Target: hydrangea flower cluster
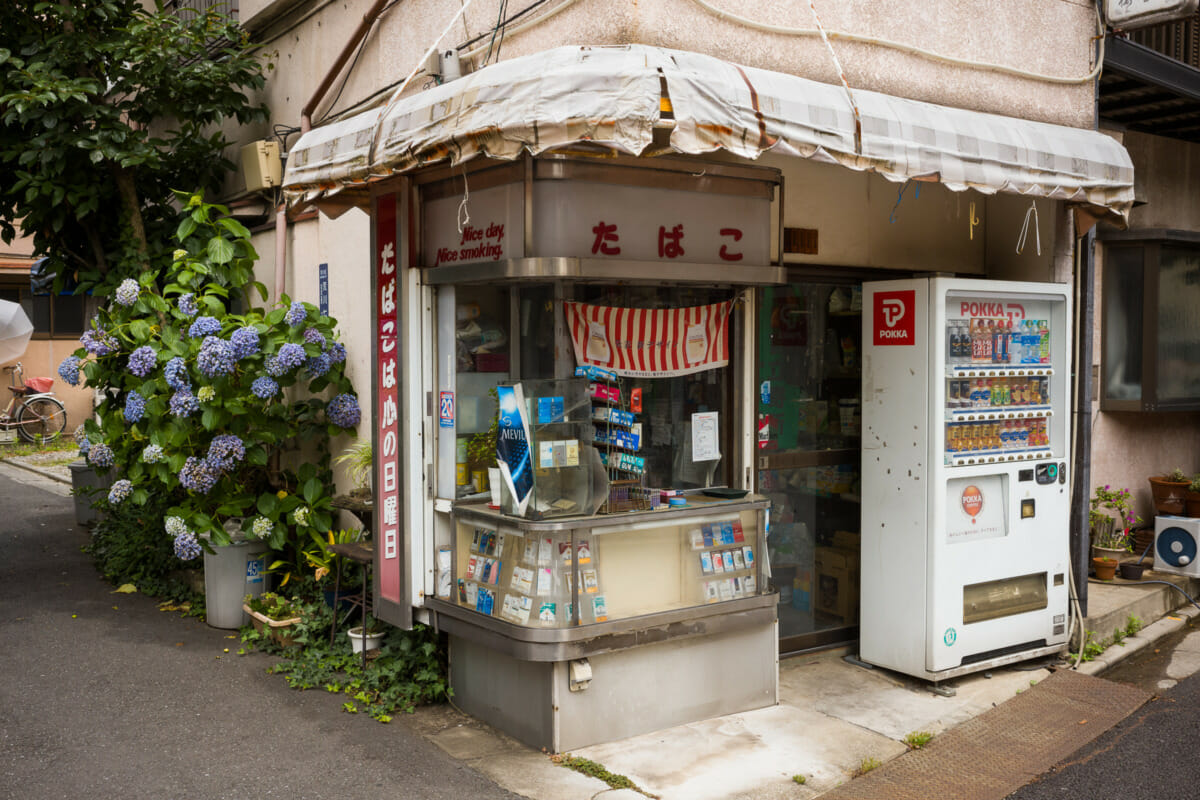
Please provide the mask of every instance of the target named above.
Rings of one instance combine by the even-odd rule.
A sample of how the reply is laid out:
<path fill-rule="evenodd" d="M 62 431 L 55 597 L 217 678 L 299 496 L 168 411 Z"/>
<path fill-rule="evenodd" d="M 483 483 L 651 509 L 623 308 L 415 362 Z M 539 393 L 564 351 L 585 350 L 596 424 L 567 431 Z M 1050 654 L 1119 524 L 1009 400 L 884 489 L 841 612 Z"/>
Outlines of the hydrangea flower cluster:
<path fill-rule="evenodd" d="M 137 423 L 143 418 L 145 411 L 145 399 L 136 391 L 130 391 L 127 395 L 124 409 L 124 413 L 126 421 L 131 424 Z"/>
<path fill-rule="evenodd" d="M 201 494 L 206 494 L 213 488 L 220 476 L 215 468 L 205 460 L 193 456 L 187 458 L 184 465 L 179 474 L 180 483 L 186 488 Z"/>
<path fill-rule="evenodd" d="M 282 364 L 277 356 L 269 356 L 264 363 L 264 368 L 268 375 L 275 377 L 279 377 L 286 373 L 287 369 Z"/>
<path fill-rule="evenodd" d="M 344 392 L 332 398 L 327 406 L 326 413 L 330 421 L 341 428 L 353 428 L 361 421 L 361 411 L 356 396 Z"/>
<path fill-rule="evenodd" d="M 156 354 L 152 347 L 145 345 L 137 348 L 130 354 L 127 365 L 129 372 L 138 377 L 145 377 L 155 368 L 157 360 Z"/>
<path fill-rule="evenodd" d="M 293 516 L 295 523 L 300 526 L 306 526 L 308 523 L 308 517 L 310 512 L 307 507 L 301 506 L 294 511 Z"/>
<path fill-rule="evenodd" d="M 336 364 L 343 363 L 346 359 L 346 350 L 343 344 L 339 342 L 333 342 L 327 352 L 332 364 Z"/>
<path fill-rule="evenodd" d="M 174 390 L 190 389 L 190 379 L 184 360 L 180 357 L 173 357 L 167 364 L 164 369 L 164 376 L 168 386 Z"/>
<path fill-rule="evenodd" d="M 105 469 L 109 468 L 114 464 L 115 456 L 110 446 L 102 442 L 90 445 L 87 455 L 87 460 L 93 466 Z"/>
<path fill-rule="evenodd" d="M 260 349 L 260 339 L 258 331 L 253 326 L 245 326 L 234 331 L 230 338 L 235 358 L 241 360 L 258 353 Z"/>
<path fill-rule="evenodd" d="M 65 382 L 73 386 L 78 386 L 79 382 L 80 366 L 80 361 L 78 357 L 71 355 L 65 358 L 58 367 L 58 373 Z"/>
<path fill-rule="evenodd" d="M 287 343 L 282 345 L 277 355 L 277 359 L 285 371 L 290 370 L 302 364 L 306 357 L 305 351 L 301 345 L 294 343 Z"/>
<path fill-rule="evenodd" d="M 164 521 L 164 526 L 167 534 L 174 538 L 189 531 L 183 518 L 176 516 L 167 516 Z"/>
<path fill-rule="evenodd" d="M 262 516 L 257 516 L 252 524 L 251 529 L 252 536 L 258 539 L 265 539 L 273 533 L 274 525 L 270 519 Z"/>
<path fill-rule="evenodd" d="M 301 301 L 293 301 L 284 319 L 289 326 L 295 327 L 303 323 L 307 316 L 307 311 Z"/>
<path fill-rule="evenodd" d="M 131 306 L 136 302 L 140 289 L 137 281 L 133 279 L 129 278 L 122 281 L 115 291 L 114 296 L 115 301 L 121 305 L 126 307 Z"/>
<path fill-rule="evenodd" d="M 101 328 L 97 327 L 86 331 L 80 338 L 80 342 L 88 352 L 97 357 L 102 357 L 115 352 L 119 349 L 119 343 L 111 334 Z"/>
<path fill-rule="evenodd" d="M 321 332 L 315 328 L 310 327 L 305 330 L 303 334 L 303 338 L 306 344 L 315 345 L 323 349 L 325 348 L 326 342 L 325 338 Z"/>
<path fill-rule="evenodd" d="M 203 552 L 194 534 L 190 531 L 186 531 L 175 538 L 173 548 L 176 556 L 182 560 L 191 560 L 200 556 Z"/>
<path fill-rule="evenodd" d="M 156 444 L 151 444 L 144 449 L 142 455 L 142 459 L 144 463 L 157 463 L 164 460 L 165 455 L 162 447 Z"/>
<path fill-rule="evenodd" d="M 197 399 L 201 402 L 209 402 L 215 399 L 216 393 L 214 388 L 210 385 L 206 385 L 199 388 L 196 392 Z"/>
<path fill-rule="evenodd" d="M 110 489 L 108 496 L 108 501 L 114 505 L 118 505 L 131 494 L 133 487 L 131 481 L 125 479 L 121 479 L 114 482 Z"/>
<path fill-rule="evenodd" d="M 243 442 L 238 436 L 230 434 L 222 434 L 214 437 L 210 444 L 206 459 L 210 467 L 223 472 L 231 470 L 245 458 L 245 448 Z"/>
<path fill-rule="evenodd" d="M 322 353 L 317 356 L 308 358 L 305 363 L 305 368 L 312 377 L 319 377 L 327 373 L 331 366 L 330 360 L 327 353 Z"/>
<path fill-rule="evenodd" d="M 78 446 L 80 455 L 86 457 L 89 452 L 91 443 L 87 436 L 85 426 L 81 423 L 74 432 L 73 437 Z"/>
<path fill-rule="evenodd" d="M 204 340 L 197 357 L 197 366 L 201 373 L 210 378 L 232 374 L 236 366 L 237 359 L 235 355 L 233 346 L 228 342 L 216 336 L 209 335 Z M 191 327 L 196 328 L 199 320 Z"/>
<path fill-rule="evenodd" d="M 196 397 L 192 393 L 190 387 L 185 387 L 178 390 L 171 398 L 169 402 L 169 406 L 171 413 L 179 417 L 187 417 L 196 412 L 199 408 L 199 403 Z"/>
<path fill-rule="evenodd" d="M 219 321 L 211 316 L 199 316 L 191 325 L 188 330 L 188 336 L 191 338 L 198 338 L 204 336 L 210 336 L 219 334 L 221 329 L 221 325 Z"/>
<path fill-rule="evenodd" d="M 196 315 L 198 310 L 193 293 L 186 293 L 179 297 L 177 305 L 178 310 L 187 317 L 192 317 Z"/>
<path fill-rule="evenodd" d="M 251 390 L 253 394 L 261 399 L 266 400 L 271 398 L 279 392 L 279 384 L 271 378 L 263 376 L 255 379 L 251 385 Z"/>

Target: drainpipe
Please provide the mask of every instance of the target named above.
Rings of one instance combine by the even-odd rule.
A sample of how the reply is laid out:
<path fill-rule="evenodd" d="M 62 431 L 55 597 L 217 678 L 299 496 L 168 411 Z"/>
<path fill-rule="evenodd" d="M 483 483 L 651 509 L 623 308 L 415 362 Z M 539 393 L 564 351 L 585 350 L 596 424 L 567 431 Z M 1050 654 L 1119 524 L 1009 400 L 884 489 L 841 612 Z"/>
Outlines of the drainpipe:
<path fill-rule="evenodd" d="M 1095 231 L 1094 226 L 1084 236 L 1076 239 L 1079 256 L 1076 267 L 1077 278 L 1079 282 L 1077 314 L 1078 326 L 1078 374 L 1076 402 L 1074 417 L 1076 429 L 1073 478 L 1073 495 L 1070 526 L 1070 549 L 1074 571 L 1076 594 L 1081 615 L 1086 617 L 1088 610 L 1088 587 L 1087 578 L 1090 561 L 1090 543 L 1088 517 L 1091 478 L 1092 376 L 1095 256 Z"/>
<path fill-rule="evenodd" d="M 365 12 L 358 26 L 347 42 L 339 55 L 332 64 L 313 95 L 301 110 L 301 133 L 312 130 L 312 115 L 355 50 L 361 43 L 389 0 L 375 0 L 371 7 Z"/>
<path fill-rule="evenodd" d="M 284 293 L 286 274 L 287 242 L 287 203 L 280 203 L 276 209 L 275 232 L 274 297 L 276 302 L 280 302 Z"/>

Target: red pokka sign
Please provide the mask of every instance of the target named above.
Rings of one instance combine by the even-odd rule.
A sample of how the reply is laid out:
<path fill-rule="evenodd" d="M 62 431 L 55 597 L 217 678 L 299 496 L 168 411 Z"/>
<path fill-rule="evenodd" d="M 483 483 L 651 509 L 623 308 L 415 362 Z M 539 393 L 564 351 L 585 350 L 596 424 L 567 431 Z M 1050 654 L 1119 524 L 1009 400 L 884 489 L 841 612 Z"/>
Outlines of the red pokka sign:
<path fill-rule="evenodd" d="M 873 314 L 873 344 L 877 346 L 912 346 L 916 344 L 915 331 L 915 290 L 901 290 L 895 291 L 878 292 L 874 295 Z"/>

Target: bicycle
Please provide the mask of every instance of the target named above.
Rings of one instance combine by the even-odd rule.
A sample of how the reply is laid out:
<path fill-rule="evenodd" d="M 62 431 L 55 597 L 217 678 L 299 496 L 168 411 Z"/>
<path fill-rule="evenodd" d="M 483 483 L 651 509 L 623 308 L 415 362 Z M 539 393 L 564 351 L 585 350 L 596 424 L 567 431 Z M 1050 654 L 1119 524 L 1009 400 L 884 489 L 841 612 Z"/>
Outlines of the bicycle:
<path fill-rule="evenodd" d="M 43 443 L 54 439 L 61 435 L 67 424 L 65 407 L 50 391 L 54 379 L 42 377 L 30 378 L 28 382 L 24 381 L 22 364 L 18 361 L 15 365 L 3 367 L 4 371 L 11 372 L 9 389 L 13 395 L 0 415 L 0 430 L 11 430 L 15 428 L 20 438 L 31 443 Z"/>

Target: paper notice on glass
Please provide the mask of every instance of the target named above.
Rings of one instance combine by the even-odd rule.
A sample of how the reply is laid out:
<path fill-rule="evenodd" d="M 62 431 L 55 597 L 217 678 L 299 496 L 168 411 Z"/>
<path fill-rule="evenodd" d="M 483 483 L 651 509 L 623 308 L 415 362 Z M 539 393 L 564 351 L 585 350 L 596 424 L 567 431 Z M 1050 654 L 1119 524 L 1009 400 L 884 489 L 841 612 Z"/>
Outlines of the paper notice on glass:
<path fill-rule="evenodd" d="M 700 412 L 692 414 L 692 461 L 707 461 L 716 460 L 721 457 L 719 450 L 719 433 L 718 412 Z"/>

